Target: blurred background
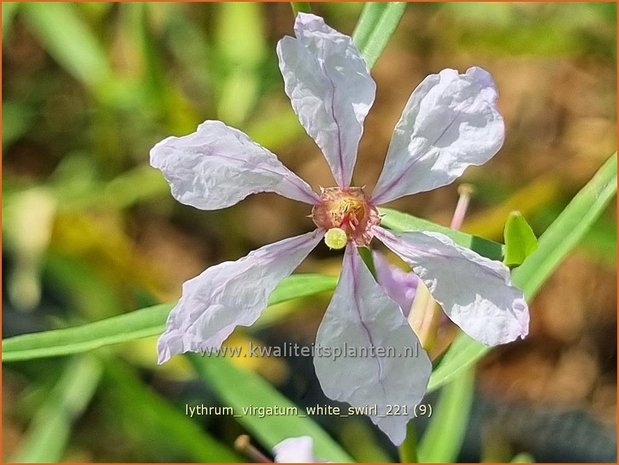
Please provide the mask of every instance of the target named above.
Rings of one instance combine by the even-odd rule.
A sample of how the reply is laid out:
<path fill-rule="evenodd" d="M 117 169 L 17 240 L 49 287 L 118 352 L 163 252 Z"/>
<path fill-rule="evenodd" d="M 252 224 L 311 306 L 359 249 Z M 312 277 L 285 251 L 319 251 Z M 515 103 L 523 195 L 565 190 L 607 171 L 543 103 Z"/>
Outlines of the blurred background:
<path fill-rule="evenodd" d="M 179 298 L 181 283 L 219 261 L 236 259 L 254 248 L 312 228 L 307 206 L 269 194 L 257 195 L 223 211 L 204 212 L 176 203 L 160 173 L 147 165 L 149 148 L 164 137 L 189 133 L 204 119 L 219 119 L 248 133 L 316 188 L 334 183 L 317 148 L 300 126 L 285 96 L 275 53 L 275 42 L 293 30 L 290 4 L 224 3 L 214 4 L 2 3 L 3 293 L 3 337 L 85 323 Z M 616 5 L 612 3 L 412 3 L 372 73 L 377 83 L 377 101 L 367 119 L 354 179 L 371 190 L 380 171 L 393 128 L 410 93 L 426 75 L 448 68 L 484 67 L 495 76 L 507 129 L 505 146 L 489 164 L 467 170 L 462 180 L 475 185 L 475 195 L 463 230 L 499 241 L 508 212 L 518 208 L 539 235 L 616 148 Z M 538 461 L 616 461 L 616 207 L 614 202 L 531 304 L 531 334 L 526 340 L 496 349 L 478 365 L 472 414 L 460 461 L 503 461 L 523 451 Z M 105 362 L 75 363 L 78 358 L 60 357 L 3 365 L 3 461 L 20 455 L 37 427 L 47 435 L 48 461 L 209 461 L 208 452 L 184 445 L 181 432 L 197 428 L 229 446 L 244 429 L 230 417 L 186 418 L 185 403 L 217 404 L 207 385 L 198 381 L 181 356 L 161 368 L 156 365 L 155 337 L 102 349 L 90 355 Z M 326 294 L 286 303 L 285 316 L 232 336 L 242 342 L 311 344 L 330 295 Z M 257 371 L 299 406 L 326 401 L 314 376 L 311 359 L 241 359 L 246 368 Z M 359 461 L 395 459 L 395 450 L 367 419 L 320 417 L 315 419 Z M 393 207 L 447 226 L 457 200 L 457 184 L 392 203 Z M 363 5 L 358 3 L 319 3 L 311 8 L 339 31 L 351 35 Z M 299 271 L 339 274 L 340 256 L 320 245 Z M 51 394 L 68 399 L 71 416 L 46 415 Z"/>

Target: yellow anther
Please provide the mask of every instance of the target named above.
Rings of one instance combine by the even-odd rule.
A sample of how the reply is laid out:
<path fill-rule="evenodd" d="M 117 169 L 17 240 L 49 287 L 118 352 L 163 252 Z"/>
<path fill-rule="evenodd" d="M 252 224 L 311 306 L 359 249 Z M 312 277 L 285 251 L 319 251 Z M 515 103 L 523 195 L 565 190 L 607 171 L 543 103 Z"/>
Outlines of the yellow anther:
<path fill-rule="evenodd" d="M 342 229 L 337 227 L 329 229 L 325 235 L 324 240 L 326 244 L 330 249 L 334 249 L 338 250 L 344 248 L 348 242 L 348 238 L 346 232 Z"/>

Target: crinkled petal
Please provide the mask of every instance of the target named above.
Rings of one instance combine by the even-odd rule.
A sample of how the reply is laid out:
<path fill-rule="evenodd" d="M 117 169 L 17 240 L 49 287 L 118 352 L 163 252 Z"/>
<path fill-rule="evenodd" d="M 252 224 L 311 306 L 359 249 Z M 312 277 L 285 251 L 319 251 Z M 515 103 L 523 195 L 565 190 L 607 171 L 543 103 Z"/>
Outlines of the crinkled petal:
<path fill-rule="evenodd" d="M 209 268 L 198 276 L 184 283 L 181 299 L 172 310 L 168 318 L 165 331 L 158 340 L 159 364 L 163 363 L 174 355 L 190 351 L 199 352 L 219 348 L 221 344 L 232 332 L 236 326 L 249 326 L 255 322 L 266 307 L 269 296 L 280 281 L 292 272 L 320 241 L 324 234 L 320 229 L 315 231 L 280 241 L 263 247 L 234 262 L 224 262 Z"/>
<path fill-rule="evenodd" d="M 357 408 L 377 407 L 377 413 L 369 415 L 372 421 L 387 434 L 394 444 L 401 444 L 406 435 L 406 424 L 413 415 L 414 406 L 420 402 L 424 396 L 431 371 L 431 362 L 407 322 L 396 302 L 387 296 L 374 279 L 353 246 L 349 244 L 346 250 L 342 272 L 333 297 L 318 331 L 314 361 L 317 376 L 324 392 L 331 399 L 346 402 Z M 407 406 L 398 412 L 403 415 L 389 415 L 388 405 Z M 333 356 L 341 350 L 341 357 Z"/>
<path fill-rule="evenodd" d="M 252 193 L 265 192 L 274 192 L 289 198 L 311 204 L 315 204 L 318 198 L 309 185 L 282 164 L 275 155 L 249 138 L 246 134 L 219 121 L 204 121 L 194 133 L 180 137 L 169 137 L 155 145 L 150 151 L 150 161 L 152 166 L 161 170 L 171 187 L 172 194 L 179 202 L 205 210 L 214 210 L 234 205 Z"/>
<path fill-rule="evenodd" d="M 313 439 L 309 436 L 302 436 L 300 437 L 288 438 L 282 441 L 273 447 L 273 450 L 275 454 L 275 463 L 312 463 L 316 461 L 313 454 Z"/>
<path fill-rule="evenodd" d="M 383 169 L 371 198 L 375 204 L 382 204 L 403 196 L 434 189 L 449 184 L 461 175 L 469 165 L 482 165 L 495 155 L 503 144 L 504 136 L 504 121 L 496 106 L 497 93 L 492 76 L 482 68 L 472 67 L 464 74 L 459 74 L 456 70 L 446 69 L 437 74 L 428 76 L 413 92 L 394 131 Z"/>
<path fill-rule="evenodd" d="M 386 292 L 388 296 L 394 300 L 400 307 L 405 317 L 407 317 L 411 309 L 416 292 L 419 279 L 414 273 L 402 269 L 390 263 L 382 253 L 374 251 L 373 257 L 376 273 L 376 280 Z"/>
<path fill-rule="evenodd" d="M 277 46 L 280 67 L 285 83 L 285 90 L 290 99 L 294 110 L 308 134 L 314 139 L 323 152 L 339 187 L 349 187 L 356 158 L 359 141 L 363 132 L 363 122 L 374 100 L 376 87 L 365 62 L 350 37 L 340 33 L 325 24 L 322 18 L 311 14 L 298 13 L 295 24 L 295 38 L 287 36 L 280 40 Z"/>
<path fill-rule="evenodd" d="M 374 231 L 377 238 L 409 264 L 426 285 L 434 298 L 441 306 L 451 320 L 470 336 L 485 345 L 492 346 L 513 341 L 519 337 L 523 338 L 528 334 L 529 312 L 522 291 L 512 285 L 509 270 L 503 263 L 485 258 L 470 250 L 456 244 L 449 238 L 443 234 L 431 232 L 407 232 L 396 235 L 377 226 Z"/>

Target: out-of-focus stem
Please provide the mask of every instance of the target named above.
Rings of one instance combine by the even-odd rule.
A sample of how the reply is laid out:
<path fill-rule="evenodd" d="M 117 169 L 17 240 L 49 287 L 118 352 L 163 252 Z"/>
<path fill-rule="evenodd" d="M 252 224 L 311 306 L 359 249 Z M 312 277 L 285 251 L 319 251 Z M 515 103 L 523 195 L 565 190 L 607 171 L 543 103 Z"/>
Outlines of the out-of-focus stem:
<path fill-rule="evenodd" d="M 251 460 L 255 462 L 262 463 L 273 463 L 273 461 L 266 456 L 255 447 L 251 443 L 250 439 L 248 435 L 241 435 L 235 440 L 234 445 L 235 449 L 242 453 Z"/>
<path fill-rule="evenodd" d="M 414 422 L 412 420 L 407 423 L 407 432 L 405 441 L 398 447 L 400 463 L 418 463 L 417 440 Z"/>

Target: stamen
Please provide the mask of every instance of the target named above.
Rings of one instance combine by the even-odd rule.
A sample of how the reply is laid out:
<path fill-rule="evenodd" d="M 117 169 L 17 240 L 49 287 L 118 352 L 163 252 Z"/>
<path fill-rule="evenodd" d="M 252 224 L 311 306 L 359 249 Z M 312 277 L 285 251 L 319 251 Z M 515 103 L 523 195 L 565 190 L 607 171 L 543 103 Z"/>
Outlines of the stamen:
<path fill-rule="evenodd" d="M 467 211 L 471 196 L 473 194 L 474 190 L 473 186 L 469 184 L 461 184 L 458 188 L 459 197 L 450 226 L 451 229 L 459 230 L 462 225 Z"/>
<path fill-rule="evenodd" d="M 331 187 L 333 188 L 322 188 L 320 202 L 314 205 L 312 212 L 312 218 L 315 224 L 328 232 L 325 241 L 330 248 L 343 248 L 347 242 L 352 242 L 358 246 L 366 246 L 371 240 L 373 236 L 371 228 L 381 222 L 376 209 L 368 200 L 362 189 L 353 187 L 347 188 Z M 342 235 L 342 230 L 346 235 L 346 243 Z"/>

